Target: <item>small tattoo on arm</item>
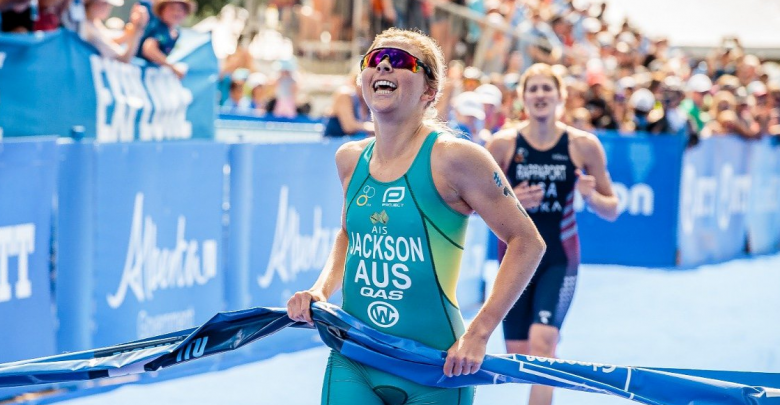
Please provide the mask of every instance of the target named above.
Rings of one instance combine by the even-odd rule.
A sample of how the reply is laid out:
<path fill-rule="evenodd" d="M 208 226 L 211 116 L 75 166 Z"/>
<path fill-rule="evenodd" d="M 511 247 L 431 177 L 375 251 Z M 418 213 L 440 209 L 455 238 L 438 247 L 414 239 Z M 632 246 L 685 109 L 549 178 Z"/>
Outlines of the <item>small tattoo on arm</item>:
<path fill-rule="evenodd" d="M 494 172 L 493 179 L 498 188 L 504 188 L 502 190 L 504 197 L 510 197 L 516 200 L 516 206 L 523 215 L 528 218 L 528 215 L 526 211 L 522 206 L 511 189 L 505 185 L 504 187 L 500 176 L 498 172 Z"/>
<path fill-rule="evenodd" d="M 493 179 L 497 186 L 497 187 L 501 188 L 503 186 L 502 181 L 498 172 L 494 172 Z"/>

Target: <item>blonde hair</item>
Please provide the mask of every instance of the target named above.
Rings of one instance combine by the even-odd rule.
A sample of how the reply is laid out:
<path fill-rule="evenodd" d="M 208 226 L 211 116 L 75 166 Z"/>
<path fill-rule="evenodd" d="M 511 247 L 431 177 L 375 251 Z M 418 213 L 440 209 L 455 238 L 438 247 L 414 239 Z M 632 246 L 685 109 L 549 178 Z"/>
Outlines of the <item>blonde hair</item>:
<path fill-rule="evenodd" d="M 447 124 L 436 118 L 439 112 L 435 108 L 441 97 L 446 79 L 446 61 L 442 50 L 438 43 L 432 38 L 416 30 L 411 30 L 399 29 L 394 27 L 388 29 L 377 35 L 366 53 L 374 49 L 383 41 L 388 41 L 397 40 L 401 42 L 407 42 L 417 47 L 421 52 L 420 58 L 424 64 L 430 68 L 431 75 L 424 74 L 427 86 L 435 90 L 435 95 L 433 100 L 427 104 L 424 116 L 423 123 L 431 127 L 440 132 L 455 133 L 445 125 Z"/>
<path fill-rule="evenodd" d="M 530 77 L 535 76 L 544 76 L 552 79 L 559 93 L 561 100 L 565 102 L 567 96 L 567 92 L 562 78 L 556 71 L 552 66 L 544 63 L 536 63 L 529 67 L 523 74 L 520 80 L 520 84 L 518 88 L 519 94 L 521 97 L 524 95 L 527 82 Z"/>

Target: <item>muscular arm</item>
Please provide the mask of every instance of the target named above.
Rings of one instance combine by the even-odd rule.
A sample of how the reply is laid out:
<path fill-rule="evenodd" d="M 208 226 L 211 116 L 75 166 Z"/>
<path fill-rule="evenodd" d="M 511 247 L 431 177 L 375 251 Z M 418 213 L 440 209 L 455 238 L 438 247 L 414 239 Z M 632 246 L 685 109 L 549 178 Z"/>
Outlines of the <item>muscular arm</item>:
<path fill-rule="evenodd" d="M 498 237 L 507 243 L 507 253 L 500 266 L 493 290 L 464 335 L 449 351 L 444 371 L 448 375 L 470 374 L 478 370 L 485 353 L 485 345 L 490 335 L 516 301 L 529 282 L 545 250 L 545 245 L 535 226 L 517 200 L 501 169 L 486 150 L 470 143 L 449 140 L 444 174 L 449 187 L 456 192 L 465 203 L 479 214 Z"/>
<path fill-rule="evenodd" d="M 501 321 L 525 288 L 534 272 L 545 250 L 545 245 L 535 226 L 517 200 L 500 167 L 485 150 L 469 145 L 461 145 L 459 153 L 454 153 L 456 162 L 448 179 L 466 203 L 478 213 L 499 238 L 507 243 L 507 253 L 499 269 L 494 288 L 476 317 L 470 325 L 468 332 L 486 340 Z"/>

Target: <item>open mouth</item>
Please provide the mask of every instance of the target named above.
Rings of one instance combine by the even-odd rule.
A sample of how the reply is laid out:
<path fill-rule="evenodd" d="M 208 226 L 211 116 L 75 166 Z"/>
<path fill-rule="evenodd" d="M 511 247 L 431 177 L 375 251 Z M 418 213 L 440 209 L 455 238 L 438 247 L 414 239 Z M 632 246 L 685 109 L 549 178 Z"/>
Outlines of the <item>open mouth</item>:
<path fill-rule="evenodd" d="M 373 83 L 373 88 L 376 94 L 390 94 L 397 89 L 397 85 L 387 80 L 379 80 Z"/>
<path fill-rule="evenodd" d="M 533 103 L 534 107 L 538 109 L 542 109 L 548 106 L 548 104 L 546 101 L 542 100 L 539 100 Z"/>

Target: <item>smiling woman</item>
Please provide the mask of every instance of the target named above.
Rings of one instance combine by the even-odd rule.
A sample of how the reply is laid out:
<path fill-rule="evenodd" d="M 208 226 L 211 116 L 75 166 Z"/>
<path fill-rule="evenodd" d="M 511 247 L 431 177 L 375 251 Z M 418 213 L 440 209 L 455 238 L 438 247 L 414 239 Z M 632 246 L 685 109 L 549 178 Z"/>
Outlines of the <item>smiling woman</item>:
<path fill-rule="evenodd" d="M 290 318 L 311 323 L 310 303 L 327 300 L 337 289 L 343 287 L 343 309 L 360 320 L 393 335 L 411 339 L 448 352 L 443 372 L 448 376 L 477 373 L 482 363 L 487 339 L 529 281 L 545 247 L 540 236 L 512 193 L 499 185 L 507 183 L 498 166 L 483 148 L 455 137 L 435 120 L 435 106 L 442 91 L 445 74 L 443 54 L 436 42 L 419 32 L 391 29 L 379 34 L 362 60 L 357 82 L 373 118 L 375 138 L 345 143 L 335 155 L 344 194 L 342 225 L 326 265 L 312 289 L 298 292 L 287 303 Z M 348 359 L 335 352 L 329 358 L 322 395 L 322 404 L 431 404 L 473 404 L 473 387 L 449 389 L 426 387 L 394 375 L 393 370 L 378 370 Z M 495 288 L 474 321 L 466 329 L 455 296 L 469 213 L 476 211 L 508 246 L 509 257 L 500 268 Z"/>

